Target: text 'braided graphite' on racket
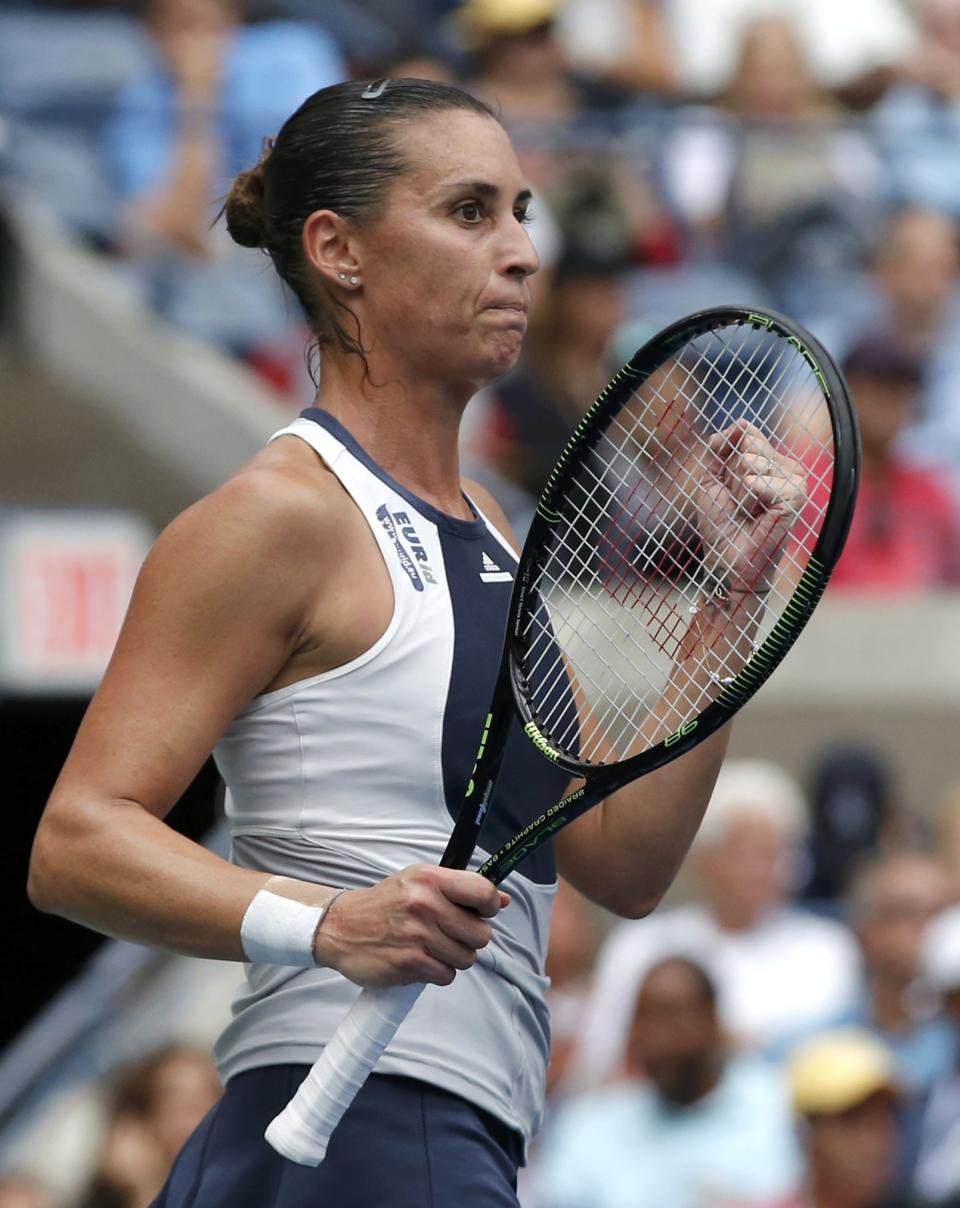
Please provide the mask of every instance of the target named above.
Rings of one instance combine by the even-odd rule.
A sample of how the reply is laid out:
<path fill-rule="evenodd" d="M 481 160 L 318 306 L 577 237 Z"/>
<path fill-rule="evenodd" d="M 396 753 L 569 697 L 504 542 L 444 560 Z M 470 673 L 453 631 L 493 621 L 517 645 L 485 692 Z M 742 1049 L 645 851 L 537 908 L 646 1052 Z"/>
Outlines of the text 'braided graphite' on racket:
<path fill-rule="evenodd" d="M 474 773 L 442 864 L 462 868 L 470 861 L 492 798 L 507 732 L 515 715 L 540 753 L 583 783 L 480 864 L 479 871 L 496 884 L 548 837 L 623 785 L 688 751 L 731 718 L 776 668 L 810 617 L 845 541 L 856 494 L 860 453 L 855 420 L 844 383 L 826 353 L 809 334 L 777 314 L 726 307 L 701 312 L 673 324 L 645 345 L 612 381 L 581 421 L 549 479 L 521 555 L 509 613 L 503 658 Z M 280 1153 L 301 1164 L 318 1165 L 334 1128 L 424 986 L 408 986 L 364 990 L 290 1103 L 269 1127 L 265 1136 Z"/>

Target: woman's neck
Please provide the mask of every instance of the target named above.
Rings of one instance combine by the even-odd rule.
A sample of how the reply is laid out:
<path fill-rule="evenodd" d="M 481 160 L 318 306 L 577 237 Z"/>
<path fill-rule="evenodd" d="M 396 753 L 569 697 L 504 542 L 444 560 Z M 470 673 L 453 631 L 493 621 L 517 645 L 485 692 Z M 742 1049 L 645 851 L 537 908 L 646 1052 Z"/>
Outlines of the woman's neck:
<path fill-rule="evenodd" d="M 342 358 L 328 357 L 323 364 L 315 405 L 333 415 L 388 474 L 420 498 L 448 514 L 467 519 L 473 516 L 461 492 L 458 443 L 460 419 L 470 395 L 464 390 L 443 389 L 430 382 L 417 383 L 416 389 L 402 379 L 385 377 L 372 366 L 369 379 L 364 378 L 363 366 L 357 357 Z"/>

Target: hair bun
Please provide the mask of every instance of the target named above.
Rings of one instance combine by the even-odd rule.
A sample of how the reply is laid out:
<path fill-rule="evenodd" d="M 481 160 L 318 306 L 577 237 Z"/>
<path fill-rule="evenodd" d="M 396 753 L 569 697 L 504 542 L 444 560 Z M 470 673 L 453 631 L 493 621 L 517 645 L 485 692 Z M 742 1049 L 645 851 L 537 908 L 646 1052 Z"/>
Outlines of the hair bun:
<path fill-rule="evenodd" d="M 254 168 L 239 173 L 230 190 L 224 208 L 227 229 L 234 241 L 244 247 L 261 248 L 265 245 L 264 172 L 268 151 Z"/>

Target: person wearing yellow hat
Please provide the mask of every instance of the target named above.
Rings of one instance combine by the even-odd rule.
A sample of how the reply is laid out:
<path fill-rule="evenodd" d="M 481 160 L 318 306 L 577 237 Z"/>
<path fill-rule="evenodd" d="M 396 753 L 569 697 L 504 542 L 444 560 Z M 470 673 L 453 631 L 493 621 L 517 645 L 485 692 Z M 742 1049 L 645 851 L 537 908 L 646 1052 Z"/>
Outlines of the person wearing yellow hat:
<path fill-rule="evenodd" d="M 583 111 L 585 99 L 579 82 L 573 78 L 563 45 L 556 33 L 555 18 L 560 7 L 560 0 L 468 0 L 456 17 L 462 43 L 473 56 L 469 85 L 470 90 L 496 106 L 508 124 L 538 127 L 570 122 Z"/>
<path fill-rule="evenodd" d="M 541 26 L 552 23 L 561 6 L 560 0 L 467 0 L 458 14 L 458 22 L 468 44 L 475 48 L 498 36 L 522 36 Z"/>
<path fill-rule="evenodd" d="M 865 1029 L 850 1027 L 818 1034 L 795 1049 L 787 1065 L 793 1109 L 804 1122 L 809 1173 L 806 1208 L 908 1208 L 908 1202 L 894 1190 L 899 1146 L 896 1110 L 899 1094 L 892 1054 L 877 1037 Z"/>

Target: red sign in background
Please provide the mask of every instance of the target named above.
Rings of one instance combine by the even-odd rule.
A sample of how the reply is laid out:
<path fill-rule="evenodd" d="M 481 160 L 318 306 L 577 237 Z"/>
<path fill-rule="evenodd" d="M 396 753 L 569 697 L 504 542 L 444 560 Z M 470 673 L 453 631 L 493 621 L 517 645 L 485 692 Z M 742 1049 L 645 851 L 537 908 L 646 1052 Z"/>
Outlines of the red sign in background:
<path fill-rule="evenodd" d="M 112 652 L 138 571 L 149 544 L 150 533 L 138 519 L 125 513 L 78 513 L 19 512 L 0 519 L 0 570 L 3 586 L 3 607 L 0 613 L 0 683 L 6 690 L 31 692 L 91 691 L 99 680 Z"/>

